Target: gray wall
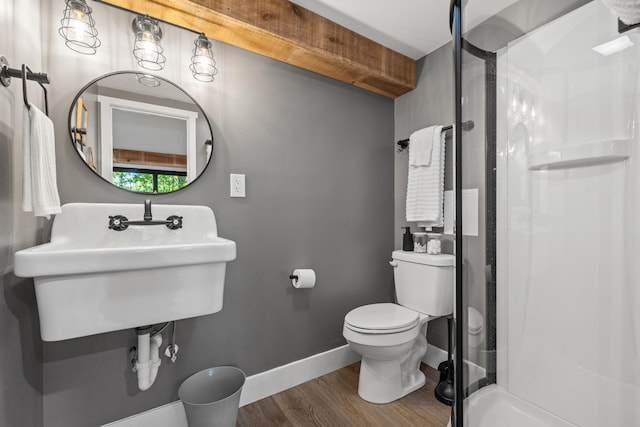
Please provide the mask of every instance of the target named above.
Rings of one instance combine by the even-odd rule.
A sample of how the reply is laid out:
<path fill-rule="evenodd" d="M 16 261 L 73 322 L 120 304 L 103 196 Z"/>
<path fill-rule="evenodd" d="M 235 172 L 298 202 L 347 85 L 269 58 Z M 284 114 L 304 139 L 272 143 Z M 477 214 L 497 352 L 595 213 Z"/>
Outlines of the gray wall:
<path fill-rule="evenodd" d="M 176 400 L 179 383 L 193 372 L 215 365 L 236 365 L 250 375 L 346 344 L 342 336 L 343 316 L 351 309 L 362 304 L 393 300 L 393 277 L 387 262 L 393 245 L 393 101 L 218 42 L 214 49 L 220 73 L 214 84 L 195 82 L 187 69 L 195 34 L 164 25 L 167 66 L 162 74 L 190 92 L 210 116 L 214 129 L 215 147 L 211 165 L 193 185 L 176 193 L 153 197 L 153 203 L 208 205 L 214 209 L 221 236 L 237 241 L 238 258 L 228 265 L 223 310 L 217 314 L 177 322 L 177 340 L 181 350 L 175 366 L 164 360 L 155 384 L 148 392 L 138 392 L 135 375 L 130 371 L 128 349 L 136 343 L 134 331 L 122 331 L 44 345 L 44 418 L 46 427 L 93 426 L 112 421 Z M 133 15 L 92 1 L 103 45 L 95 56 L 85 57 L 66 49 L 55 33 L 59 24 L 59 5 L 44 5 L 45 68 L 51 75 L 50 99 L 56 130 L 60 192 L 63 202 L 142 202 L 145 197 L 114 188 L 97 177 L 80 160 L 70 144 L 66 124 L 68 108 L 78 88 L 97 76 L 113 70 L 134 68 L 129 27 Z M 294 291 L 287 276 L 296 267 L 314 267 L 319 280 L 315 289 Z M 229 172 L 247 175 L 247 199 L 229 199 Z"/>
<path fill-rule="evenodd" d="M 23 107 L 21 81 L 14 78 L 9 88 L 0 86 L 0 185 L 0 285 L 3 289 L 0 293 L 0 379 L 2 386 L 0 390 L 0 426 L 39 427 L 43 424 L 42 397 L 43 378 L 42 373 L 43 347 L 40 338 L 32 280 L 16 278 L 13 274 L 13 251 L 37 244 L 40 231 L 46 221 L 21 212 L 22 188 L 22 125 Z M 42 66 L 41 57 L 39 22 L 40 1 L 36 0 L 8 0 L 0 8 L 0 26 L 4 34 L 0 39 L 0 54 L 5 55 L 13 68 L 19 68 L 23 62 L 38 72 Z M 42 96 L 38 86 L 30 82 L 28 92 L 31 101 L 39 107 Z M 30 18 L 24 20 L 25 12 Z"/>
<path fill-rule="evenodd" d="M 418 61 L 417 68 L 417 88 L 395 100 L 395 132 L 394 141 L 407 138 L 416 130 L 436 124 L 449 125 L 453 123 L 454 117 L 453 74 L 453 60 L 451 43 L 449 43 L 434 51 Z M 416 223 L 407 223 L 405 213 L 406 194 L 408 170 L 408 150 L 395 154 L 394 177 L 394 247 L 400 249 L 402 245 L 401 227 L 410 225 L 413 231 L 417 231 Z M 445 319 L 439 319 L 429 323 L 428 332 L 428 343 L 443 349 L 447 349 L 447 325 Z M 445 190 L 453 189 L 453 132 L 447 132 L 445 143 Z M 453 253 L 453 247 L 451 239 L 446 239 L 443 243 L 443 252 Z"/>

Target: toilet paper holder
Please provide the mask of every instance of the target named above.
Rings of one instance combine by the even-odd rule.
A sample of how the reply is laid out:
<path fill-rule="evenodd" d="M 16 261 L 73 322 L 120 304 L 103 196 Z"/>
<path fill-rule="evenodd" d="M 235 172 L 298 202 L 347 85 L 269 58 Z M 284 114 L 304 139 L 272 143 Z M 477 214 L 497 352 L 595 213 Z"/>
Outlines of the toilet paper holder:
<path fill-rule="evenodd" d="M 292 273 L 289 276 L 291 283 L 294 288 L 311 288 L 315 287 L 316 281 L 316 275 L 314 269 L 294 269 Z"/>

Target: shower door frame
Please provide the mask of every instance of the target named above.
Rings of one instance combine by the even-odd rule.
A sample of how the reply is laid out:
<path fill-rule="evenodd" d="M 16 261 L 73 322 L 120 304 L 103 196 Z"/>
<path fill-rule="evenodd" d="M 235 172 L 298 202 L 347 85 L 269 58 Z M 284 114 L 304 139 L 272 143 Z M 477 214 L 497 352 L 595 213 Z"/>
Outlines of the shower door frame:
<path fill-rule="evenodd" d="M 454 385 L 455 395 L 451 418 L 451 425 L 457 427 L 463 427 L 463 403 L 464 399 L 463 386 L 463 362 L 462 358 L 463 352 L 463 325 L 462 321 L 463 317 L 463 273 L 461 268 L 463 259 L 462 250 L 462 215 L 456 215 L 455 222 L 455 252 L 456 274 L 454 316 L 453 316 L 455 336 L 454 347 Z M 451 8 L 450 23 L 452 27 L 454 62 L 454 88 L 455 116 L 454 120 L 455 156 L 455 177 L 456 213 L 462 213 L 462 203 L 461 158 L 462 140 L 461 136 L 462 122 L 462 41 L 461 0 L 451 0 Z"/>
<path fill-rule="evenodd" d="M 455 344 L 454 378 L 455 398 L 452 410 L 452 426 L 464 427 L 463 404 L 465 398 L 475 390 L 496 382 L 497 355 L 496 328 L 496 251 L 497 247 L 496 234 L 496 154 L 497 130 L 497 54 L 480 48 L 465 40 L 462 34 L 462 0 L 451 0 L 450 23 L 453 40 L 454 66 L 455 128 L 455 171 L 456 217 L 455 221 L 456 291 L 454 325 Z M 485 303 L 486 367 L 486 375 L 478 383 L 465 386 L 464 369 L 464 338 L 467 334 L 468 310 L 463 271 L 463 222 L 462 217 L 463 207 L 462 196 L 463 184 L 462 180 L 463 120 L 463 96 L 462 77 L 463 55 L 465 51 L 484 62 L 484 93 L 485 97 L 484 114 L 485 133 L 484 137 L 485 165 L 485 204 L 486 208 L 485 231 Z"/>

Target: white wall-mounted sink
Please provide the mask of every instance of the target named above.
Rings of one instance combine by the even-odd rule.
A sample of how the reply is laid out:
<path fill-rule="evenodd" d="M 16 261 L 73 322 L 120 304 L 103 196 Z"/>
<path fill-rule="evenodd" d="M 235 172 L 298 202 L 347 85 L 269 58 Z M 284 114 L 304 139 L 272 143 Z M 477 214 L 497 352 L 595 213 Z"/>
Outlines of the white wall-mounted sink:
<path fill-rule="evenodd" d="M 172 215 L 183 216 L 183 227 L 173 231 L 162 225 L 132 225 L 124 231 L 115 231 L 108 228 L 109 216 L 122 215 L 131 220 L 143 219 L 144 204 L 112 204 L 72 203 L 62 206 L 62 213 L 55 216 L 51 236 L 51 242 L 16 252 L 14 272 L 19 277 L 34 277 L 42 340 L 55 341 L 215 313 L 222 309 L 226 263 L 236 258 L 236 242 L 218 237 L 216 220 L 212 210 L 204 206 L 166 205 L 152 205 L 153 220 L 164 219 Z"/>

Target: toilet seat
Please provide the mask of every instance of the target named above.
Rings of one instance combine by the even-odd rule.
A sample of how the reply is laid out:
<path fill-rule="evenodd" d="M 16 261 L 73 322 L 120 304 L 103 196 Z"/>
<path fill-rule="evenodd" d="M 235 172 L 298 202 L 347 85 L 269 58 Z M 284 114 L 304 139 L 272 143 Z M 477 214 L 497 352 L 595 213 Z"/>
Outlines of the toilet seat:
<path fill-rule="evenodd" d="M 391 303 L 381 303 L 362 306 L 351 310 L 345 317 L 345 327 L 355 332 L 366 334 L 393 334 L 408 331 L 416 327 L 420 321 L 420 317 L 418 313 L 410 309 Z"/>

